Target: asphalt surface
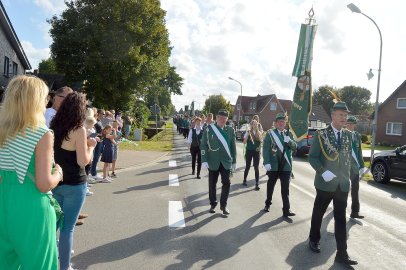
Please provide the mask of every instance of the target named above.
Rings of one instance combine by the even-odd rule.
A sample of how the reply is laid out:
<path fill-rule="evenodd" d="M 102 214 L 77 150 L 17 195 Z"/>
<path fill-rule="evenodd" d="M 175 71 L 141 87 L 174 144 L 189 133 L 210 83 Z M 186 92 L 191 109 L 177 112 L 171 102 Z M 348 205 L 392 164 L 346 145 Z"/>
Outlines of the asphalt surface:
<path fill-rule="evenodd" d="M 307 245 L 310 221 L 315 192 L 313 185 L 314 172 L 305 159 L 294 160 L 294 173 L 296 178 L 292 180 L 290 191 L 291 208 L 297 215 L 290 219 L 282 217 L 282 207 L 279 182 L 275 188 L 273 202 L 269 214 L 262 211 L 266 194 L 266 181 L 265 170 L 261 165 L 260 172 L 261 191 L 254 191 L 254 171 L 251 167 L 247 188 L 241 185 L 245 163 L 242 157 L 242 144 L 238 143 L 237 148 L 239 155 L 237 164 L 239 168 L 232 178 L 231 190 L 228 205 L 231 213 L 227 218 L 220 214 L 218 207 L 215 214 L 208 213 L 209 206 L 207 172 L 202 172 L 202 179 L 196 179 L 191 173 L 191 161 L 186 142 L 181 136 L 175 135 L 175 149 L 170 155 L 162 156 L 155 162 L 118 171 L 119 176 L 112 184 L 96 184 L 92 189 L 96 195 L 87 198 L 83 212 L 90 214 L 84 225 L 76 227 L 73 262 L 76 269 L 234 269 L 348 269 L 334 263 L 335 252 L 334 223 L 332 208 L 327 209 L 322 225 L 321 254 L 311 253 Z M 367 217 L 360 222 L 349 219 L 347 225 L 348 237 L 348 251 L 351 257 L 360 263 L 354 269 L 406 269 L 406 195 L 400 188 L 372 184 L 361 181 L 360 188 L 361 212 Z M 185 227 L 173 228 L 168 226 L 169 218 L 168 201 L 181 201 L 185 220 Z M 178 174 L 179 186 L 169 186 L 169 174 Z M 176 160 L 176 167 L 169 167 L 169 160 Z M 349 197 L 347 211 L 349 215 L 351 201 Z M 218 183 L 218 200 L 220 192 Z"/>

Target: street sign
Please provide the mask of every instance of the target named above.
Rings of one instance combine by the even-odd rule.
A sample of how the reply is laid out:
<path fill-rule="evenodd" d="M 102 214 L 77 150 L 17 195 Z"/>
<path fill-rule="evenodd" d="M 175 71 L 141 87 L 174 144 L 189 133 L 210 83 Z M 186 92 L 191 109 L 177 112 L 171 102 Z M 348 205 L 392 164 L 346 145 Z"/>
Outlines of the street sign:
<path fill-rule="evenodd" d="M 160 105 L 155 104 L 150 107 L 151 113 L 155 115 L 160 114 L 161 110 L 159 106 Z"/>

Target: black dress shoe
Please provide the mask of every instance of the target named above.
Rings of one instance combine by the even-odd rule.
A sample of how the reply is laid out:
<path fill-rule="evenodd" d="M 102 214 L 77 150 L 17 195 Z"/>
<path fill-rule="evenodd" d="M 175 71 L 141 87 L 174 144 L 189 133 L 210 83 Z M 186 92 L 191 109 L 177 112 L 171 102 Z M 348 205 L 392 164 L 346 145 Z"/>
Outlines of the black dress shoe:
<path fill-rule="evenodd" d="M 195 171 L 192 171 L 192 175 L 196 174 L 195 173 Z"/>
<path fill-rule="evenodd" d="M 220 209 L 224 215 L 229 215 L 230 213 L 228 209 L 226 208 L 228 207 L 220 207 Z"/>
<path fill-rule="evenodd" d="M 316 253 L 320 253 L 320 243 L 311 241 L 310 239 L 309 241 L 309 247 L 312 251 Z"/>
<path fill-rule="evenodd" d="M 336 255 L 335 260 L 335 262 L 346 265 L 356 265 L 359 263 L 356 261 L 351 259 L 348 255 L 344 256 L 342 256 Z"/>
<path fill-rule="evenodd" d="M 211 206 L 209 210 L 209 213 L 215 213 L 216 212 L 215 207 L 216 206 Z"/>
<path fill-rule="evenodd" d="M 247 186 L 247 183 L 245 179 L 242 184 L 242 185 Z"/>
<path fill-rule="evenodd" d="M 269 212 L 270 206 L 271 205 L 265 205 L 264 209 L 263 210 L 263 211 L 268 212 Z"/>
<path fill-rule="evenodd" d="M 198 174 L 196 178 L 198 179 L 202 179 L 201 178 Z"/>
<path fill-rule="evenodd" d="M 256 191 L 260 190 L 260 188 L 258 184 L 256 184 L 255 189 Z"/>
<path fill-rule="evenodd" d="M 294 216 L 297 215 L 289 210 L 287 211 L 283 211 L 283 216 L 286 217 Z"/>
<path fill-rule="evenodd" d="M 365 217 L 363 215 L 359 215 L 359 213 L 351 213 L 350 217 L 356 219 L 362 219 Z"/>

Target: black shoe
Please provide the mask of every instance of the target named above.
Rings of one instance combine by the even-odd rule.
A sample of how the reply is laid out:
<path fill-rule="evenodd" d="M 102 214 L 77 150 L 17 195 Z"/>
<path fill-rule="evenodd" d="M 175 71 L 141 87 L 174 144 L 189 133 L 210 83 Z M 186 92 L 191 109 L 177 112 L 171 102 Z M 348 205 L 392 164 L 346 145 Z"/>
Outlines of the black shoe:
<path fill-rule="evenodd" d="M 242 184 L 242 185 L 247 186 L 247 183 L 245 179 Z"/>
<path fill-rule="evenodd" d="M 211 206 L 209 210 L 209 213 L 215 213 L 216 212 L 215 207 L 217 206 Z"/>
<path fill-rule="evenodd" d="M 221 209 L 224 215 L 229 215 L 230 213 L 228 209 L 226 208 L 228 207 L 220 207 L 220 211 Z"/>
<path fill-rule="evenodd" d="M 260 188 L 258 184 L 255 185 L 255 189 L 256 191 L 260 190 Z"/>
<path fill-rule="evenodd" d="M 202 179 L 201 178 L 198 174 L 196 178 L 198 179 Z"/>
<path fill-rule="evenodd" d="M 309 241 L 309 246 L 310 250 L 311 250 L 316 253 L 320 253 L 321 249 L 320 248 L 320 243 L 318 242 L 314 242 L 310 240 Z"/>
<path fill-rule="evenodd" d="M 268 212 L 269 212 L 270 206 L 271 205 L 265 205 L 264 209 L 263 210 L 263 211 Z"/>
<path fill-rule="evenodd" d="M 195 173 L 195 171 L 192 171 L 192 175 L 196 174 Z"/>
<path fill-rule="evenodd" d="M 283 211 L 283 216 L 286 217 L 294 216 L 297 215 L 289 210 L 287 211 Z"/>
<path fill-rule="evenodd" d="M 347 255 L 346 256 L 336 255 L 335 260 L 335 262 L 346 265 L 357 265 L 358 263 L 357 261 L 353 260 Z"/>
<path fill-rule="evenodd" d="M 365 217 L 363 216 L 358 214 L 360 213 L 351 213 L 350 217 L 356 219 L 362 219 Z"/>

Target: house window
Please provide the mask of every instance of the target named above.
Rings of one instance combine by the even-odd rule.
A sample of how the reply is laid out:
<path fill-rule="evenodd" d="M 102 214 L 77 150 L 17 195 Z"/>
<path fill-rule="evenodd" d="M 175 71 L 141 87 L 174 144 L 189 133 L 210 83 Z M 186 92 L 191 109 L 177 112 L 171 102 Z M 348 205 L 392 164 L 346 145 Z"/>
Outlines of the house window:
<path fill-rule="evenodd" d="M 240 104 L 237 104 L 237 110 L 240 110 L 241 107 Z"/>
<path fill-rule="evenodd" d="M 12 71 L 12 75 L 17 75 L 18 73 L 18 64 L 14 62 L 13 61 L 13 65 L 12 69 L 13 67 Z"/>
<path fill-rule="evenodd" d="M 386 127 L 386 135 L 392 135 L 401 136 L 402 134 L 402 123 L 391 122 L 387 122 Z"/>
<path fill-rule="evenodd" d="M 256 102 L 252 102 L 252 109 L 255 110 L 256 108 Z"/>
<path fill-rule="evenodd" d="M 9 59 L 6 55 L 4 61 L 4 69 L 3 74 L 6 76 L 10 75 L 9 74 Z"/>
<path fill-rule="evenodd" d="M 245 116 L 245 122 L 246 120 L 248 124 L 249 123 L 250 117 L 249 116 Z"/>
<path fill-rule="evenodd" d="M 398 98 L 397 101 L 397 109 L 406 109 L 406 98 Z"/>
<path fill-rule="evenodd" d="M 277 108 L 277 103 L 273 102 L 271 102 L 270 105 L 270 109 L 271 111 L 275 111 Z"/>

